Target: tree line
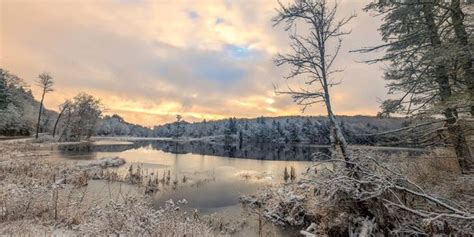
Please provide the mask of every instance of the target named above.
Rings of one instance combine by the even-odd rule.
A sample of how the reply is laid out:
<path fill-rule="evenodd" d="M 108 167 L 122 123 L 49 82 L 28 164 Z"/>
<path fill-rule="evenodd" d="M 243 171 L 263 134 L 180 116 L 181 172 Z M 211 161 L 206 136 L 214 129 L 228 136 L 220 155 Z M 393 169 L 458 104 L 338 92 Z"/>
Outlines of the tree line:
<path fill-rule="evenodd" d="M 254 143 L 301 143 L 326 145 L 330 144 L 330 138 L 329 124 L 326 118 L 322 116 L 284 116 L 282 117 L 260 117 L 251 119 L 241 118 L 231 118 L 223 120 L 195 122 L 191 123 L 181 120 L 181 119 L 174 122 L 154 127 L 153 136 L 162 137 L 188 137 L 192 138 L 213 137 L 218 137 L 219 141 Z M 374 145 L 378 144 L 381 145 L 385 142 L 393 141 L 394 142 L 400 140 L 391 134 L 377 137 L 367 135 L 389 130 L 399 129 L 409 124 L 409 120 L 397 118 L 381 118 L 366 116 L 342 116 L 337 119 L 337 124 L 341 127 L 342 133 L 346 136 L 349 143 L 354 144 Z"/>
<path fill-rule="evenodd" d="M 262 117 L 251 119 L 243 119 L 231 118 L 223 120 L 195 122 L 191 123 L 184 120 L 179 114 L 175 122 L 157 126 L 150 128 L 128 122 L 117 114 L 109 115 L 103 115 L 103 107 L 98 99 L 84 93 L 80 93 L 73 98 L 65 100 L 58 108 L 57 112 L 45 108 L 42 103 L 49 93 L 53 93 L 54 81 L 51 75 L 47 73 L 40 74 L 37 81 L 42 91 L 40 101 L 35 100 L 29 87 L 22 79 L 1 68 L 0 87 L 0 135 L 28 136 L 32 134 L 48 133 L 57 141 L 77 141 L 95 136 L 164 137 L 188 137 L 192 138 L 213 137 L 218 137 L 226 142 L 265 143 L 279 144 L 288 143 L 302 143 L 326 145 L 330 144 L 330 125 L 325 117 L 317 116 Z M 398 145 L 417 146 L 421 144 L 409 143 L 401 144 L 399 139 L 391 134 L 376 137 L 368 135 L 390 130 L 400 129 L 409 125 L 410 120 L 395 118 L 381 118 L 366 116 L 341 116 L 337 121 L 338 125 L 350 144 L 379 145 Z"/>
<path fill-rule="evenodd" d="M 80 93 L 71 99 L 67 100 L 59 106 L 59 113 L 44 108 L 43 103 L 46 96 L 53 91 L 54 83 L 52 76 L 48 73 L 41 73 L 38 77 L 37 84 L 42 90 L 40 103 L 35 100 L 29 87 L 22 79 L 14 75 L 3 69 L 0 69 L 0 135 L 19 136 L 29 136 L 34 132 L 37 139 L 40 133 L 48 133 L 60 141 L 76 141 L 89 138 L 96 134 L 96 127 L 101 117 L 102 111 L 100 101 L 92 96 L 85 93 Z"/>

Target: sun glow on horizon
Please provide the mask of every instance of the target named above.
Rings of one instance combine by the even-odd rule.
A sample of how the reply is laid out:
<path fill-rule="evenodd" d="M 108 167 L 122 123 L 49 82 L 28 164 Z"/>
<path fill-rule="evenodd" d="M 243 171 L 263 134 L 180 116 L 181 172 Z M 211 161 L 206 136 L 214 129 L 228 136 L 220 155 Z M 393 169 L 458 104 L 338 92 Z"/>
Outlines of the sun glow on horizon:
<path fill-rule="evenodd" d="M 262 116 L 309 115 L 324 114 L 324 108 L 318 104 L 307 109 L 304 114 L 288 95 L 276 96 L 273 90 L 274 83 L 284 88 L 287 83 L 283 78 L 289 69 L 274 66 L 273 60 L 276 54 L 288 52 L 288 37 L 284 29 L 271 26 L 277 1 L 258 1 L 250 5 L 243 1 L 172 1 L 164 3 L 160 1 L 103 1 L 83 3 L 72 1 L 65 2 L 52 0 L 38 1 L 29 0 L 21 1 L 7 0 L 2 2 L 1 54 L 0 61 L 3 68 L 24 79 L 29 84 L 36 98 L 41 94 L 34 82 L 38 74 L 44 71 L 50 72 L 56 82 L 54 91 L 46 97 L 45 104 L 48 109 L 56 110 L 63 101 L 83 91 L 100 98 L 107 114 L 118 114 L 130 122 L 150 126 L 174 121 L 176 114 L 181 114 L 187 122 L 238 117 L 246 118 Z M 360 11 L 366 3 L 354 1 L 340 3 L 341 15 L 358 11 L 359 15 L 351 26 L 353 31 L 350 41 L 345 38 L 340 58 L 336 63 L 346 70 L 338 76 L 344 82 L 333 89 L 333 103 L 336 113 L 349 115 L 360 114 L 375 115 L 378 109 L 378 98 L 387 97 L 381 71 L 378 67 L 357 63 L 358 56 L 347 52 L 351 49 L 378 42 L 377 23 L 367 14 Z M 361 93 L 357 88 L 365 88 L 366 93 Z"/>

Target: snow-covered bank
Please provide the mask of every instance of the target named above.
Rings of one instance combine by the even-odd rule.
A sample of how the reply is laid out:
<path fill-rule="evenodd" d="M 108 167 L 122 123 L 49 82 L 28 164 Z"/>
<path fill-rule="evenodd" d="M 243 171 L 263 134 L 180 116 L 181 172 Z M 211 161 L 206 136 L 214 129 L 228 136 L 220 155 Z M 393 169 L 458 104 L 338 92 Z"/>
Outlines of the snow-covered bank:
<path fill-rule="evenodd" d="M 5 143 L 0 145 L 0 201 L 2 205 L 0 211 L 0 235 L 36 235 L 40 232 L 44 235 L 151 235 L 160 234 L 164 236 L 175 235 L 210 235 L 210 230 L 205 224 L 185 213 L 178 211 L 177 205 L 167 205 L 158 210 L 154 209 L 151 201 L 148 196 L 137 193 L 122 193 L 114 196 L 100 195 L 90 195 L 91 190 L 89 186 L 91 172 L 117 166 L 123 165 L 125 161 L 116 157 L 93 161 L 83 165 L 76 165 L 70 162 L 54 162 L 36 154 L 29 143 Z"/>
<path fill-rule="evenodd" d="M 300 181 L 273 187 L 256 194 L 241 197 L 241 202 L 253 209 L 261 216 L 278 225 L 298 227 L 302 229 L 301 234 L 308 236 L 349 236 L 426 235 L 430 236 L 439 235 L 470 236 L 474 234 L 474 201 L 471 196 L 474 191 L 474 175 L 461 175 L 455 156 L 451 159 L 443 154 L 433 154 L 408 161 L 400 162 L 372 156 L 370 151 L 354 154 L 355 159 L 348 163 L 354 166 L 347 167 L 344 160 L 326 161 L 332 164 L 332 168 L 321 168 L 317 165 L 311 168 Z"/>

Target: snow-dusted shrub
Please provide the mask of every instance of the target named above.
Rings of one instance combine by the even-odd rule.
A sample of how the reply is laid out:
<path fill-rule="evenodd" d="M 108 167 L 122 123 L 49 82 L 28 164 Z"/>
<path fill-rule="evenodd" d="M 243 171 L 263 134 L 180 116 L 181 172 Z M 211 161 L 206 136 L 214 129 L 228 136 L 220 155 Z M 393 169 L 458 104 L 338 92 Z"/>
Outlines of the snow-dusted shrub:
<path fill-rule="evenodd" d="M 310 197 L 308 197 L 308 193 L 292 185 L 286 185 L 282 187 L 265 190 L 257 196 L 253 195 L 245 196 L 240 197 L 241 202 L 246 204 L 253 208 L 262 209 L 260 211 L 262 215 L 276 224 L 300 227 L 311 222 L 314 217 L 310 210 L 306 205 L 307 201 Z"/>
<path fill-rule="evenodd" d="M 89 167 L 98 166 L 102 168 L 114 167 L 118 167 L 124 164 L 125 164 L 125 160 L 123 158 L 117 157 L 105 157 L 107 158 L 102 158 L 88 163 L 85 165 Z"/>
<path fill-rule="evenodd" d="M 372 233 L 413 235 L 460 234 L 474 233 L 474 217 L 472 206 L 462 207 L 450 200 L 444 198 L 439 194 L 430 194 L 420 185 L 413 182 L 399 171 L 366 154 L 356 154 L 353 163 L 355 169 L 349 170 L 340 165 L 336 165 L 334 170 L 326 170 L 316 179 L 311 179 L 317 189 L 317 198 L 321 200 L 321 205 L 327 209 L 334 209 L 333 218 L 343 214 L 350 215 L 349 219 L 355 221 L 352 227 L 361 227 L 368 217 L 375 226 Z M 341 204 L 348 204 L 349 209 L 340 209 Z M 335 163 L 347 163 L 341 160 L 334 160 Z M 327 223 L 331 223 L 328 219 Z"/>
<path fill-rule="evenodd" d="M 111 200 L 103 207 L 99 207 L 93 208 L 85 214 L 83 223 L 78 226 L 80 233 L 88 235 L 113 235 L 156 236 L 206 236 L 211 234 L 210 229 L 204 224 L 195 219 L 189 217 L 186 213 L 179 211 L 179 206 L 172 201 L 168 201 L 165 207 L 158 210 L 154 210 L 149 202 L 144 199 L 131 196 L 127 196 L 122 199 L 116 200 Z M 184 204 L 181 200 L 179 203 Z"/>
<path fill-rule="evenodd" d="M 442 197 L 445 192 L 450 192 L 452 188 L 445 187 L 434 194 L 430 193 L 420 185 L 415 183 L 393 167 L 388 167 L 389 162 L 383 163 L 364 152 L 354 154 L 354 158 L 351 162 L 352 168 L 346 166 L 347 161 L 335 159 L 316 165 L 324 168 L 312 167 L 298 184 L 288 184 L 284 187 L 268 192 L 253 199 L 243 199 L 248 203 L 257 207 L 261 206 L 264 216 L 277 223 L 289 225 L 300 224 L 292 221 L 296 216 L 291 212 L 297 207 L 304 207 L 302 212 L 307 220 L 300 227 L 307 226 L 313 221 L 311 232 L 303 231 L 308 235 L 315 234 L 332 235 L 360 235 L 365 232 L 365 236 L 378 234 L 383 235 L 464 235 L 468 236 L 474 234 L 474 218 L 472 201 L 468 202 L 456 200 L 457 203 Z M 450 180 L 449 184 L 459 184 L 469 191 L 474 184 L 474 177 L 458 177 L 456 181 Z M 302 195 L 306 198 L 297 199 L 293 198 L 295 193 L 299 196 Z M 282 205 L 290 201 L 291 205 Z M 460 207 L 459 202 L 465 205 Z"/>
<path fill-rule="evenodd" d="M 209 236 L 210 232 L 206 225 L 184 213 L 179 211 L 179 207 L 172 202 L 158 211 L 154 209 L 149 199 L 145 195 L 109 197 L 105 200 L 99 196 L 88 195 L 88 180 L 93 177 L 113 182 L 117 173 L 103 168 L 122 163 L 118 158 L 101 160 L 91 165 L 74 165 L 46 159 L 30 151 L 31 147 L 17 144 L 1 144 L 0 149 L 0 236 L 7 235 L 25 235 L 29 236 L 44 235 L 74 235 L 83 234 L 95 236 L 118 234 L 129 236 L 156 236 L 162 234 L 162 236 L 181 236 L 185 235 L 202 236 Z M 177 203 L 184 206 L 187 201 L 181 200 Z"/>

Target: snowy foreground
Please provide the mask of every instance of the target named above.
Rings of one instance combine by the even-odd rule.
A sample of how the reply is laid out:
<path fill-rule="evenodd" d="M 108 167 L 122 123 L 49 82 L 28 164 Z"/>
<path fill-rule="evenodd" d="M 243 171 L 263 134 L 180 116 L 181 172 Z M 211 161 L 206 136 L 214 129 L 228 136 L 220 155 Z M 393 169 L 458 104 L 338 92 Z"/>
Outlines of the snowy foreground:
<path fill-rule="evenodd" d="M 211 233 L 211 229 L 200 221 L 199 215 L 189 215 L 179 211 L 179 205 L 185 205 L 187 201 L 181 200 L 176 202 L 170 201 L 157 210 L 153 208 L 149 199 L 144 195 L 124 193 L 113 197 L 90 197 L 88 185 L 91 179 L 109 179 L 105 168 L 123 165 L 125 161 L 119 158 L 111 158 L 95 161 L 85 164 L 73 166 L 55 161 L 50 161 L 38 155 L 31 150 L 31 144 L 25 143 L 1 143 L 0 148 L 0 199 L 2 205 L 0 211 L 0 235 L 35 235 L 39 233 L 46 235 L 75 235 L 79 234 L 94 235 L 108 235 L 113 234 L 128 235 L 132 234 L 149 235 L 207 235 Z"/>
<path fill-rule="evenodd" d="M 256 194 L 242 197 L 241 201 L 253 217 L 252 222 L 258 223 L 257 228 L 246 234 L 254 236 L 272 234 L 264 230 L 269 224 L 297 229 L 299 234 L 307 236 L 326 235 L 353 235 L 368 236 L 372 235 L 419 234 L 427 235 L 442 234 L 467 235 L 474 233 L 474 196 L 474 175 L 461 175 L 455 159 L 449 159 L 450 155 L 444 152 L 433 153 L 416 159 L 377 157 L 375 149 L 355 153 L 354 167 L 348 169 L 342 160 L 327 161 L 314 166 L 299 180 L 288 179 L 286 183 L 271 187 Z M 198 212 L 185 213 L 181 207 L 187 204 L 186 200 L 169 200 L 160 207 L 152 206 L 151 197 L 146 194 L 155 192 L 154 180 L 147 181 L 145 186 L 136 185 L 141 178 L 137 171 L 120 178 L 113 168 L 123 165 L 125 161 L 117 156 L 78 164 L 50 160 L 34 151 L 36 144 L 21 142 L 2 142 L 0 146 L 0 235 L 35 235 L 39 233 L 46 235 L 107 235 L 182 236 L 187 235 L 198 236 L 242 234 L 242 228 L 249 225 L 249 220 L 237 218 L 231 223 L 223 223 L 220 215 L 201 216 Z M 94 182 L 102 182 L 107 187 L 100 196 L 95 194 Z M 125 184 L 140 191 L 113 189 L 117 182 Z"/>
<path fill-rule="evenodd" d="M 354 158 L 351 162 L 335 159 L 313 166 L 301 181 L 263 191 L 255 195 L 241 197 L 242 201 L 268 220 L 283 225 L 301 227 L 300 233 L 305 236 L 370 236 L 417 235 L 428 236 L 439 235 L 472 236 L 474 232 L 474 175 L 460 175 L 458 162 L 444 151 L 430 153 L 418 158 L 401 157 L 398 159 L 379 157 L 367 150 L 354 153 Z"/>

